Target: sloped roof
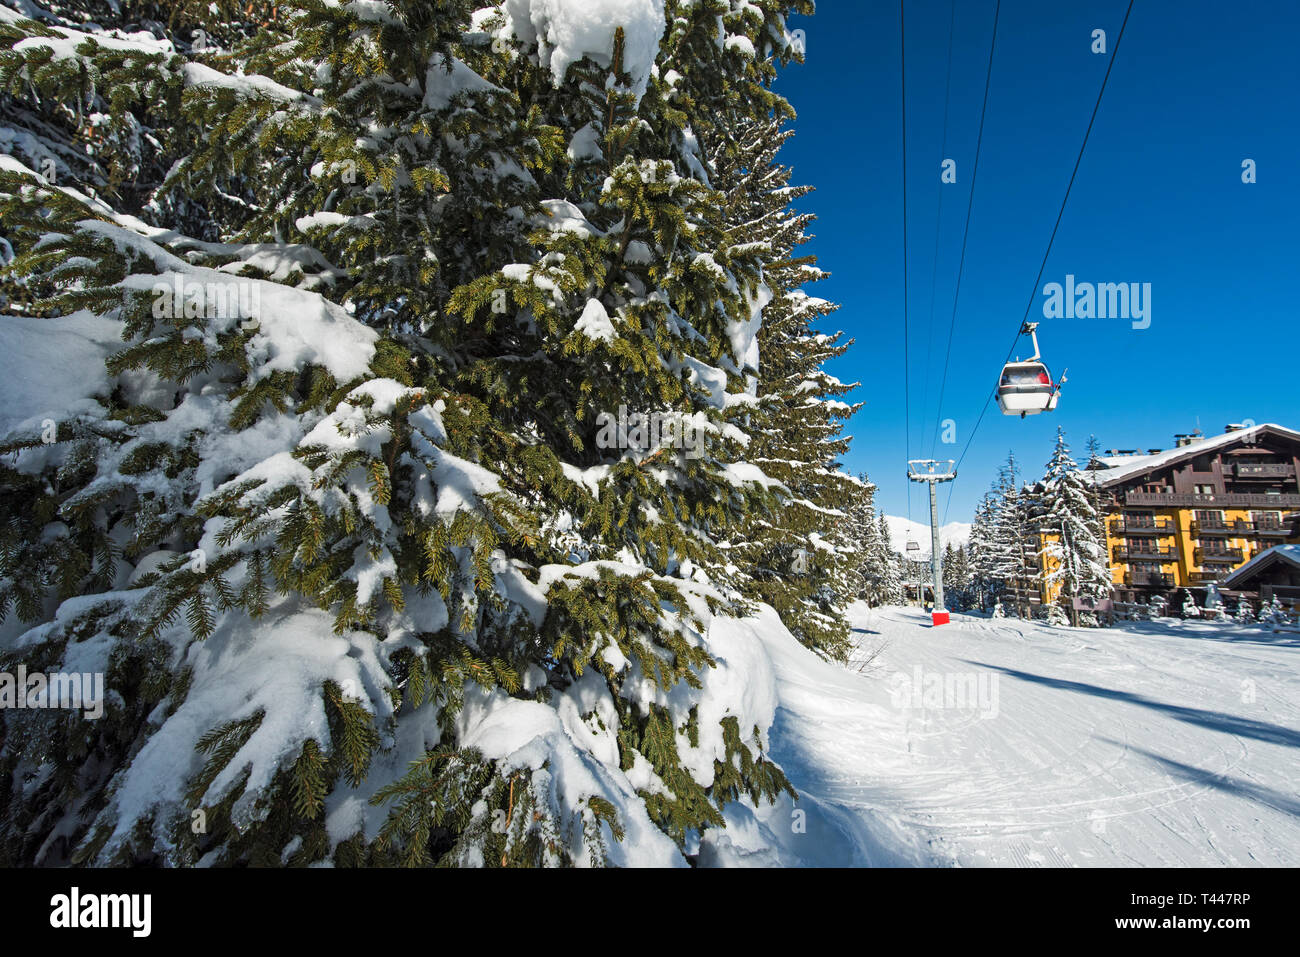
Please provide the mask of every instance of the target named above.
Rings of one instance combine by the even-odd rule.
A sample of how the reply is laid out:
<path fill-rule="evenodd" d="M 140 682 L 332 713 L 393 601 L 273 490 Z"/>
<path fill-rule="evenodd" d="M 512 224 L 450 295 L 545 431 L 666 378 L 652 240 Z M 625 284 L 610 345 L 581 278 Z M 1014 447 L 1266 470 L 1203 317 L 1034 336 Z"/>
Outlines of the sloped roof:
<path fill-rule="evenodd" d="M 1235 570 L 1223 580 L 1222 584 L 1227 587 L 1234 588 L 1257 572 L 1280 560 L 1300 570 L 1300 544 L 1284 544 L 1274 546 L 1262 552 Z"/>
<path fill-rule="evenodd" d="M 1260 435 L 1266 430 L 1287 439 L 1300 442 L 1300 433 L 1273 423 L 1265 423 L 1195 441 L 1186 445 L 1150 455 L 1101 456 L 1097 459 L 1109 467 L 1093 471 L 1089 474 L 1097 484 L 1107 485 L 1139 475 L 1153 469 L 1173 464 L 1179 461 L 1239 443 Z"/>

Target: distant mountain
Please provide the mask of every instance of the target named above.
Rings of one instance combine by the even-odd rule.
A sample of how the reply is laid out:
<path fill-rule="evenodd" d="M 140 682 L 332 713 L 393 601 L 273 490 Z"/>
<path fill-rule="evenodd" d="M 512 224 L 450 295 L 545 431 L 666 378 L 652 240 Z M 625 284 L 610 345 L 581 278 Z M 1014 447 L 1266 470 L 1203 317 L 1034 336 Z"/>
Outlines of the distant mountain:
<path fill-rule="evenodd" d="M 930 557 L 931 536 L 928 522 L 914 520 L 911 522 L 905 517 L 886 515 L 885 519 L 889 529 L 892 547 L 901 554 L 914 559 L 926 559 Z M 968 543 L 972 526 L 968 523 L 952 522 L 940 527 L 940 541 L 943 546 L 950 544 L 958 545 Z M 920 550 L 907 553 L 905 547 L 908 540 L 914 541 L 920 546 Z"/>

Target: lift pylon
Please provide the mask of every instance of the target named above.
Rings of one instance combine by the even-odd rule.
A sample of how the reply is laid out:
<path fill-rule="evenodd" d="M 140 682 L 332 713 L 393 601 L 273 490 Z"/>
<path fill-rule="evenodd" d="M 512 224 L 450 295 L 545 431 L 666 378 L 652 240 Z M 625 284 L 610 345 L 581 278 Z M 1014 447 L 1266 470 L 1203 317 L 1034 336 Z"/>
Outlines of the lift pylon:
<path fill-rule="evenodd" d="M 929 488 L 932 552 L 931 561 L 934 602 L 932 613 L 932 625 L 937 626 L 949 623 L 949 615 L 945 607 L 942 580 L 942 557 L 940 549 L 936 494 L 936 487 L 939 483 L 953 480 L 957 477 L 954 460 L 909 460 L 908 465 L 908 477 L 910 481 L 927 483 Z M 918 596 L 923 600 L 923 594 Z"/>

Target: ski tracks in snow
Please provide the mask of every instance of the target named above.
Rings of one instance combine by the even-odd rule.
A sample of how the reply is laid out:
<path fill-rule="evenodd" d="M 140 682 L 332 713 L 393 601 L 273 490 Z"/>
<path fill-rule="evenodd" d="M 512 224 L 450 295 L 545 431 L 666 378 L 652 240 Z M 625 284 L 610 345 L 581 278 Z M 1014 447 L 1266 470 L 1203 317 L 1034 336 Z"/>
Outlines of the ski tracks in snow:
<path fill-rule="evenodd" d="M 1169 620 L 1104 629 L 1051 628 L 1039 622 L 954 615 L 952 625 L 935 629 L 918 609 L 854 607 L 852 618 L 859 647 L 849 668 L 815 659 L 778 630 L 762 631 L 776 666 L 780 704 L 770 744 L 810 811 L 814 826 L 788 843 L 805 863 L 988 866 L 1155 866 L 1300 865 L 1300 673 L 1300 643 L 1262 628 Z M 767 825 L 776 831 L 784 823 L 769 814 Z"/>

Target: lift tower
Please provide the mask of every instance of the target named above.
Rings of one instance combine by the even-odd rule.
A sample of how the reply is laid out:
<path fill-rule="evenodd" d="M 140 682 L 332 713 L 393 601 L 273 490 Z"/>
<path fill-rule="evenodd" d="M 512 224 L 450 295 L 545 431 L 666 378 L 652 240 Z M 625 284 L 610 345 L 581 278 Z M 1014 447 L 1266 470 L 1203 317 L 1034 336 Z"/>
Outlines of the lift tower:
<path fill-rule="evenodd" d="M 955 480 L 956 474 L 953 459 L 942 462 L 934 460 L 909 460 L 908 465 L 908 477 L 910 481 L 927 483 L 929 487 L 930 517 L 932 548 L 931 564 L 934 601 L 932 620 L 934 626 L 948 623 L 949 617 L 945 607 L 942 580 L 942 558 L 940 549 L 936 494 L 937 483 Z"/>

